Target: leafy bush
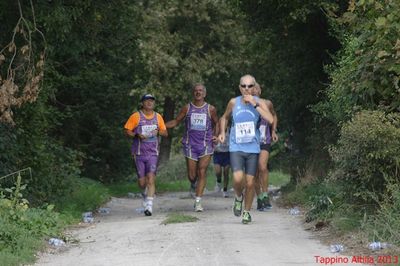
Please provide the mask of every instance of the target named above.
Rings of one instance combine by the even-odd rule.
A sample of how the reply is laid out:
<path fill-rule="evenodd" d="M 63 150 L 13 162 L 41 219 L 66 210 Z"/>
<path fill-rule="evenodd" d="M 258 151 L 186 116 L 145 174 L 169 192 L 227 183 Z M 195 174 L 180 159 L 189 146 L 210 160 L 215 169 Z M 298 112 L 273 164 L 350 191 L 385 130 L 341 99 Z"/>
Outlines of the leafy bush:
<path fill-rule="evenodd" d="M 55 202 L 57 209 L 63 213 L 67 213 L 72 215 L 73 217 L 78 218 L 80 217 L 82 212 L 90 211 L 94 210 L 109 199 L 110 196 L 109 191 L 105 186 L 98 182 L 90 179 L 84 178 L 75 178 L 71 186 L 71 193 L 67 194 L 60 198 Z"/>
<path fill-rule="evenodd" d="M 10 188 L 1 188 L 0 193 L 0 261 L 5 265 L 20 265 L 27 262 L 34 262 L 36 251 L 44 245 L 43 237 L 54 237 L 59 235 L 66 224 L 63 218 L 57 213 L 53 211 L 53 205 L 48 205 L 45 209 L 29 208 L 27 200 L 23 198 L 22 192 L 27 185 L 21 185 L 21 177 L 19 174 L 15 185 Z"/>
<path fill-rule="evenodd" d="M 399 60 L 400 56 L 400 41 L 398 37 L 400 15 L 398 11 L 400 7 L 400 0 L 390 0 L 362 1 L 350 0 L 348 10 L 343 15 L 331 19 L 332 26 L 338 30 L 335 34 L 340 38 L 343 47 L 336 56 L 335 62 L 327 71 L 330 76 L 331 82 L 327 91 L 327 102 L 321 102 L 314 106 L 314 110 L 324 117 L 336 122 L 347 121 L 353 114 L 362 109 L 378 109 L 387 112 L 394 112 L 399 110 L 400 104 L 399 84 L 400 68 Z"/>
<path fill-rule="evenodd" d="M 80 153 L 64 147 L 57 143 L 48 143 L 47 148 L 39 144 L 35 151 L 32 151 L 33 155 L 32 159 L 29 160 L 31 165 L 34 165 L 34 169 L 33 178 L 29 184 L 29 191 L 31 199 L 40 204 L 46 202 L 52 202 L 63 196 L 63 195 L 72 193 L 72 183 L 74 182 L 75 178 L 80 176 L 80 161 L 79 159 Z"/>
<path fill-rule="evenodd" d="M 385 195 L 383 200 L 378 211 L 375 215 L 370 217 L 366 224 L 366 231 L 369 235 L 368 234 L 368 238 L 373 241 L 382 241 L 391 243 L 400 246 L 400 184 L 392 184 L 388 185 L 389 195 Z"/>
<path fill-rule="evenodd" d="M 27 200 L 23 197 L 22 193 L 25 189 L 26 185 L 21 185 L 21 177 L 19 176 L 14 186 L 9 188 L 0 188 L 0 265 L 19 265 L 34 262 L 37 251 L 43 247 L 45 243 L 44 238 L 49 238 L 53 237 L 64 238 L 62 230 L 74 220 L 70 218 L 80 218 L 83 211 L 93 210 L 108 199 L 108 190 L 101 184 L 92 180 L 86 179 L 72 179 L 71 193 L 67 194 L 60 198 L 57 207 L 61 213 L 54 211 L 54 205 L 45 205 L 41 208 L 29 208 Z"/>
<path fill-rule="evenodd" d="M 382 199 L 382 195 L 389 192 L 386 186 L 391 183 L 400 181 L 400 175 L 399 171 L 400 161 L 400 114 L 385 115 L 382 111 L 362 111 L 354 116 L 352 120 L 346 123 L 342 128 L 340 137 L 336 146 L 329 150 L 335 164 L 334 170 L 331 175 L 331 178 L 343 181 L 347 184 L 345 187 L 348 195 L 353 196 L 366 202 L 373 200 L 377 202 Z"/>
<path fill-rule="evenodd" d="M 80 175 L 80 170 L 82 157 L 82 153 L 73 150 L 65 146 L 63 142 L 52 137 L 51 132 L 56 129 L 56 125 L 49 126 L 53 120 L 61 119 L 60 114 L 52 109 L 45 109 L 45 99 L 41 99 L 34 103 L 24 106 L 16 112 L 15 120 L 17 124 L 13 127 L 9 125 L 0 124 L 0 176 L 6 175 L 17 170 L 29 167 L 32 169 L 32 178 L 27 179 L 24 175 L 24 182 L 29 180 L 28 193 L 24 194 L 30 200 L 31 204 L 39 206 L 45 202 L 50 202 L 61 196 L 70 192 L 71 182 L 72 178 Z M 46 93 L 45 89 L 42 93 Z"/>

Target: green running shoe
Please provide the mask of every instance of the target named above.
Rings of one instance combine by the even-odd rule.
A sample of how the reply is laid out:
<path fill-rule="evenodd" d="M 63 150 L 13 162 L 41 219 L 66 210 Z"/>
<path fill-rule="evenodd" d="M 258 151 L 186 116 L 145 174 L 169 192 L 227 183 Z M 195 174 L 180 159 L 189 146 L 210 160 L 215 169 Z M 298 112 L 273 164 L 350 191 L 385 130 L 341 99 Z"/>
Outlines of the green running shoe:
<path fill-rule="evenodd" d="M 243 213 L 242 222 L 243 224 L 247 224 L 251 222 L 252 220 L 250 213 L 248 211 L 244 211 Z"/>
<path fill-rule="evenodd" d="M 242 211 L 242 204 L 243 200 L 241 201 L 237 200 L 236 197 L 234 198 L 233 211 L 234 215 L 238 217 L 241 215 Z"/>

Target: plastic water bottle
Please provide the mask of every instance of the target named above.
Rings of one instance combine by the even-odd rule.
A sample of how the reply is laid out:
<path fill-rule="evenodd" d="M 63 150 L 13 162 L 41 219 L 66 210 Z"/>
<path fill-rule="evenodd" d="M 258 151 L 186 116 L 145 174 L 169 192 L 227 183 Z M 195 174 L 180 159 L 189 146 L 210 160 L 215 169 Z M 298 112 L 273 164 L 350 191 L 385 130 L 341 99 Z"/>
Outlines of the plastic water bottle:
<path fill-rule="evenodd" d="M 86 212 L 82 214 L 82 219 L 84 223 L 93 223 L 94 221 L 93 215 L 92 212 Z"/>
<path fill-rule="evenodd" d="M 299 215 L 300 213 L 300 211 L 298 207 L 293 207 L 295 208 L 291 208 L 289 211 L 289 214 L 292 215 Z"/>
<path fill-rule="evenodd" d="M 330 250 L 332 253 L 336 253 L 341 252 L 344 250 L 344 246 L 339 244 L 332 244 L 334 245 L 330 245 Z"/>
<path fill-rule="evenodd" d="M 64 246 L 65 244 L 66 243 L 62 240 L 57 238 L 51 238 L 48 243 L 53 246 Z"/>
<path fill-rule="evenodd" d="M 388 243 L 384 242 L 373 242 L 369 244 L 369 249 L 374 250 L 378 250 L 388 248 L 390 245 Z"/>
<path fill-rule="evenodd" d="M 92 217 L 84 217 L 83 220 L 84 223 L 93 223 L 94 222 L 94 218 Z"/>
<path fill-rule="evenodd" d="M 143 211 L 145 210 L 144 207 L 139 207 L 141 208 L 137 208 L 135 209 L 136 213 L 140 214 L 145 212 Z"/>
<path fill-rule="evenodd" d="M 99 208 L 98 211 L 99 213 L 104 214 L 109 214 L 110 212 L 110 208 Z"/>
<path fill-rule="evenodd" d="M 82 218 L 87 217 L 93 217 L 93 216 L 92 212 L 85 212 L 82 214 Z"/>

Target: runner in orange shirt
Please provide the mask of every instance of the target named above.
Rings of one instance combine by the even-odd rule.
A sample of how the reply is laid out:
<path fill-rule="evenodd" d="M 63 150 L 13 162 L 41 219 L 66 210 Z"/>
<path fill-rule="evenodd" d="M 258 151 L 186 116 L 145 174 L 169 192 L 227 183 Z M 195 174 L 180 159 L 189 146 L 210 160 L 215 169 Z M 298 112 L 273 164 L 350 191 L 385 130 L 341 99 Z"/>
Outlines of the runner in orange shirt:
<path fill-rule="evenodd" d="M 138 178 L 138 186 L 142 189 L 143 203 L 145 208 L 144 212 L 146 216 L 151 216 L 155 191 L 155 182 L 158 159 L 159 151 L 159 146 L 158 135 L 167 137 L 168 133 L 162 116 L 154 111 L 155 101 L 155 97 L 150 94 L 146 94 L 141 97 L 142 106 L 141 110 L 132 114 L 124 126 L 126 135 L 133 139 L 132 150 L 132 154 L 136 167 Z M 147 195 L 144 193 L 147 187 Z"/>

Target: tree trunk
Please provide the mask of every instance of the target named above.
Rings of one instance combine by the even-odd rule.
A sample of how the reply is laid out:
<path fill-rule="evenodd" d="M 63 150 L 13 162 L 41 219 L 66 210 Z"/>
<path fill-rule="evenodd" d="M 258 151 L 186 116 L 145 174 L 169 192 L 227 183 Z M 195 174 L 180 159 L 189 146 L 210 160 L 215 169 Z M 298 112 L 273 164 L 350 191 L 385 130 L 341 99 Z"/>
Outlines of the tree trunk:
<path fill-rule="evenodd" d="M 166 138 L 162 138 L 162 140 L 160 144 L 160 148 L 159 163 L 161 165 L 169 161 L 172 142 L 172 136 L 171 134 L 172 130 L 169 130 L 169 136 Z M 165 96 L 163 111 L 164 109 L 163 117 L 165 122 L 169 121 L 173 119 L 174 119 L 175 101 L 171 97 L 167 96 L 166 98 Z"/>

